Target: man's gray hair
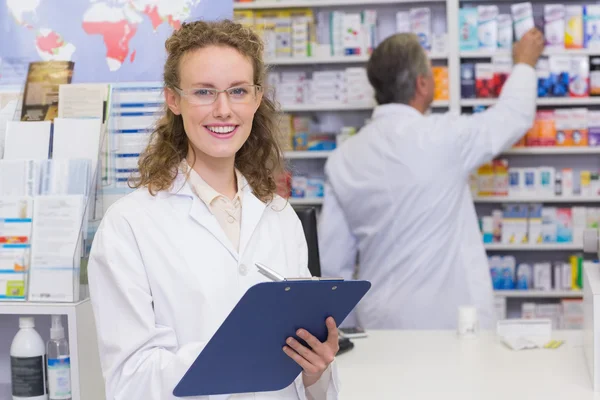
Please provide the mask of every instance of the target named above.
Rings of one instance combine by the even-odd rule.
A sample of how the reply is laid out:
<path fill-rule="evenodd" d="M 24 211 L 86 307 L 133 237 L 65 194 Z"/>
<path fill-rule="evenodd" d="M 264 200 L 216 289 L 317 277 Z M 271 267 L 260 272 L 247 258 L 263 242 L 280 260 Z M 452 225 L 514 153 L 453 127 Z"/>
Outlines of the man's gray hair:
<path fill-rule="evenodd" d="M 384 40 L 374 51 L 367 65 L 367 72 L 369 80 L 375 91 L 376 100 L 378 104 L 398 103 L 407 104 L 414 98 L 416 89 L 416 81 L 419 76 L 427 76 L 431 74 L 431 70 L 428 56 L 420 44 L 417 36 L 409 33 L 399 33 L 391 36 Z"/>

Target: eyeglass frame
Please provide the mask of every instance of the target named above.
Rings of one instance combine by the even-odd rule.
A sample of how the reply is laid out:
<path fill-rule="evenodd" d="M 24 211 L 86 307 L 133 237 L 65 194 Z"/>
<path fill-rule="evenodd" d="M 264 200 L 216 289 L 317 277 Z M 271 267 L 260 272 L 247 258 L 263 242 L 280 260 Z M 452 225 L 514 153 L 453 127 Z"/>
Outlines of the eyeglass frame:
<path fill-rule="evenodd" d="M 232 89 L 238 88 L 251 87 L 256 89 L 254 95 L 256 100 L 256 90 L 262 91 L 263 87 L 262 85 L 252 84 L 245 84 L 241 85 L 237 85 L 223 90 L 219 90 L 215 88 L 209 88 L 201 87 L 185 90 L 173 85 L 173 89 L 181 96 L 184 97 L 188 97 L 189 95 L 188 91 L 193 90 L 210 90 L 215 92 L 214 100 L 210 103 L 202 104 L 198 104 L 191 102 L 189 104 L 198 105 L 211 105 L 215 103 L 220 93 L 226 93 L 228 100 L 232 100 L 227 92 Z M 249 104 L 247 103 L 238 103 L 232 102 L 235 104 Z"/>

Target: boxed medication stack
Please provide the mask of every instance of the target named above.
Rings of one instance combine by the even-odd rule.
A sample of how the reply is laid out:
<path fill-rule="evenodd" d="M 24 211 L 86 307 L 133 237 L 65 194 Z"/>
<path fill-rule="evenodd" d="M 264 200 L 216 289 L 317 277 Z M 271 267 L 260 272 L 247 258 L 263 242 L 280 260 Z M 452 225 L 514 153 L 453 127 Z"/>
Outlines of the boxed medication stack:
<path fill-rule="evenodd" d="M 374 91 L 368 79 L 366 69 L 361 67 L 355 67 L 345 69 L 346 99 L 348 103 L 359 103 L 372 102 L 374 98 Z"/>
<path fill-rule="evenodd" d="M 569 95 L 572 97 L 589 97 L 589 61 L 587 56 L 572 56 L 570 60 L 569 81 Z"/>
<path fill-rule="evenodd" d="M 291 48 L 293 57 L 308 57 L 313 56 L 314 28 L 314 16 L 312 10 L 308 9 L 293 9 L 289 12 L 291 20 Z"/>
<path fill-rule="evenodd" d="M 561 4 L 546 4 L 544 7 L 544 34 L 547 46 L 554 48 L 564 48 L 565 24 L 565 7 Z"/>
<path fill-rule="evenodd" d="M 461 51 L 467 51 L 476 50 L 479 48 L 478 29 L 478 8 L 470 7 L 459 9 L 459 42 Z M 512 25 L 511 27 L 511 35 L 512 33 Z"/>
<path fill-rule="evenodd" d="M 512 49 L 513 43 L 513 25 L 511 16 L 508 14 L 499 14 L 497 18 L 498 30 L 497 41 L 499 49 Z"/>
<path fill-rule="evenodd" d="M 449 100 L 449 83 L 448 68 L 444 66 L 432 66 L 432 72 L 434 79 L 434 100 Z"/>
<path fill-rule="evenodd" d="M 583 6 L 579 5 L 567 5 L 565 8 L 565 16 L 566 20 L 565 25 L 565 48 L 572 49 L 578 49 L 583 48 Z"/>
<path fill-rule="evenodd" d="M 282 104 L 286 105 L 301 104 L 305 103 L 305 99 L 307 78 L 305 72 L 282 72 L 280 76 L 280 81 L 276 88 L 276 99 Z"/>
<path fill-rule="evenodd" d="M 294 150 L 299 151 L 304 151 L 308 150 L 308 140 L 311 129 L 311 123 L 310 118 L 306 117 L 296 117 L 298 116 L 292 118 L 292 126 L 294 134 L 294 139 L 293 144 Z"/>
<path fill-rule="evenodd" d="M 364 48 L 362 54 L 371 55 L 378 43 L 377 30 L 377 14 L 376 10 L 366 10 L 361 13 L 362 21 L 363 40 L 363 44 Z"/>
<path fill-rule="evenodd" d="M 584 47 L 592 49 L 596 49 L 600 48 L 600 5 L 594 4 L 596 5 L 586 5 L 584 9 Z"/>
<path fill-rule="evenodd" d="M 569 95 L 569 81 L 570 83 L 569 74 L 572 66 L 571 63 L 571 57 L 567 56 L 551 56 L 549 59 L 551 89 L 548 95 L 552 97 L 563 97 Z"/>
<path fill-rule="evenodd" d="M 427 50 L 431 50 L 431 38 L 432 34 L 431 25 L 431 12 L 429 8 L 412 8 L 409 13 L 411 32 L 417 35 L 422 47 Z"/>
<path fill-rule="evenodd" d="M 288 58 L 292 56 L 292 21 L 291 16 L 289 11 L 282 10 L 277 12 L 276 28 L 275 27 L 276 37 L 276 58 Z"/>
<path fill-rule="evenodd" d="M 572 108 L 570 115 L 570 125 L 572 132 L 573 146 L 588 146 L 589 141 L 588 134 L 588 108 Z"/>
<path fill-rule="evenodd" d="M 364 44 L 362 41 L 362 18 L 360 13 L 343 13 L 342 18 L 342 30 L 343 34 L 342 39 L 343 55 L 361 55 Z"/>
<path fill-rule="evenodd" d="M 527 205 L 519 204 L 504 205 L 502 228 L 502 244 L 523 244 L 528 242 L 527 236 L 528 232 L 528 210 Z"/>
<path fill-rule="evenodd" d="M 340 70 L 341 71 L 317 71 L 313 72 L 312 79 L 309 83 L 309 89 L 310 97 L 309 102 L 313 104 L 340 103 L 345 102 L 346 84 L 346 76 L 345 72 Z"/>
<path fill-rule="evenodd" d="M 588 146 L 600 146 L 600 111 L 596 110 L 588 110 L 588 119 L 587 117 L 588 125 Z"/>
<path fill-rule="evenodd" d="M 515 38 L 516 41 L 520 40 L 523 35 L 528 31 L 534 27 L 533 12 L 531 3 L 527 2 L 525 3 L 511 4 L 511 12 L 514 26 Z"/>
<path fill-rule="evenodd" d="M 528 244 L 539 244 L 543 243 L 542 212 L 543 206 L 540 204 L 530 204 L 528 212 Z"/>
<path fill-rule="evenodd" d="M 492 58 L 493 72 L 493 82 L 494 96 L 497 97 L 500 95 L 502 88 L 509 76 L 512 70 L 513 66 L 512 56 L 495 56 Z"/>
<path fill-rule="evenodd" d="M 495 97 L 496 91 L 494 79 L 494 68 L 493 64 L 489 63 L 479 63 L 475 65 L 475 76 L 476 98 L 490 98 Z"/>
<path fill-rule="evenodd" d="M 277 30 L 277 25 L 279 17 L 278 13 L 275 11 L 255 11 L 255 27 L 256 31 L 263 41 L 264 43 L 264 57 L 268 59 L 277 58 L 277 41 L 278 37 Z"/>
<path fill-rule="evenodd" d="M 461 97 L 466 99 L 471 98 L 476 98 L 475 64 L 465 63 L 467 64 L 461 64 Z"/>
<path fill-rule="evenodd" d="M 411 31 L 410 20 L 410 16 L 409 12 L 401 11 L 396 13 L 396 33 L 410 33 Z"/>
<path fill-rule="evenodd" d="M 590 96 L 600 96 L 600 57 L 596 56 L 589 56 L 590 82 Z"/>
<path fill-rule="evenodd" d="M 498 39 L 498 23 L 497 18 L 499 13 L 496 5 L 477 6 L 478 22 L 478 32 L 479 48 L 486 50 L 496 50 Z"/>

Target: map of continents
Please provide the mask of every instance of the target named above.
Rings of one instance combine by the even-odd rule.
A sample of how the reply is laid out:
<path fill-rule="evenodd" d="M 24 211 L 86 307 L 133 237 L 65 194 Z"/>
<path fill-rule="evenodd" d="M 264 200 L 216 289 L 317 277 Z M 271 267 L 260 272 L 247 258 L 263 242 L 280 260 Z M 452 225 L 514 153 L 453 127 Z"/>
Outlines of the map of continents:
<path fill-rule="evenodd" d="M 0 71 L 11 67 L 13 72 L 19 68 L 26 71 L 26 63 L 33 61 L 70 60 L 75 62 L 74 82 L 108 82 L 161 81 L 162 64 L 165 58 L 164 42 L 173 29 L 179 28 L 182 22 L 200 19 L 209 20 L 232 18 L 233 0 L 114 0 L 110 1 L 82 0 L 0 0 Z M 2 81 L 8 74 L 0 75 L 0 84 L 7 83 Z"/>

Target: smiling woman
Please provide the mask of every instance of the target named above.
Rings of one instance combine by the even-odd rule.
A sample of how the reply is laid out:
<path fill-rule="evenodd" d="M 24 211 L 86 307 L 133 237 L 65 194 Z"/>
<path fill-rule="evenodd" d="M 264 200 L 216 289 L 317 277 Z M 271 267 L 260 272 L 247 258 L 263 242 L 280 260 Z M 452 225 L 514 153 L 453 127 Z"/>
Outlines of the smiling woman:
<path fill-rule="evenodd" d="M 262 95 L 266 71 L 262 57 L 263 44 L 254 33 L 238 24 L 223 22 L 217 27 L 205 22 L 197 22 L 177 31 L 166 42 L 168 57 L 164 69 L 166 109 L 164 117 L 159 121 L 146 152 L 142 155 L 139 166 L 140 177 L 132 182 L 134 187 L 147 186 L 152 193 L 166 189 L 173 183 L 177 167 L 184 158 L 196 172 L 203 170 L 208 159 L 234 159 L 236 167 L 247 180 L 256 195 L 263 201 L 269 201 L 276 189 L 275 174 L 282 171 L 281 153 L 276 138 L 276 115 L 274 103 Z M 220 140 L 210 140 L 210 133 L 218 133 L 212 138 Z"/>
<path fill-rule="evenodd" d="M 276 111 L 272 102 L 263 95 L 265 68 L 262 58 L 263 44 L 254 32 L 230 21 L 183 24 L 166 42 L 168 57 L 164 68 L 165 114 L 158 123 L 139 165 L 140 177 L 132 184 L 138 189 L 115 203 L 107 212 L 95 236 L 88 265 L 90 296 L 95 316 L 107 398 L 156 400 L 175 399 L 172 393 L 175 386 L 246 291 L 266 279 L 253 266 L 260 262 L 285 277 L 309 277 L 307 244 L 300 221 L 288 202 L 275 194 L 275 174 L 281 167 L 280 151 L 276 139 Z M 272 346 L 280 346 L 284 361 L 298 364 L 304 371 L 287 387 L 275 392 L 237 394 L 235 399 L 338 399 L 338 385 L 334 359 L 339 348 L 336 322 L 330 317 L 323 321 L 329 336 L 322 342 L 305 329 L 298 329 L 295 337 L 283 338 Z"/>

